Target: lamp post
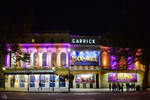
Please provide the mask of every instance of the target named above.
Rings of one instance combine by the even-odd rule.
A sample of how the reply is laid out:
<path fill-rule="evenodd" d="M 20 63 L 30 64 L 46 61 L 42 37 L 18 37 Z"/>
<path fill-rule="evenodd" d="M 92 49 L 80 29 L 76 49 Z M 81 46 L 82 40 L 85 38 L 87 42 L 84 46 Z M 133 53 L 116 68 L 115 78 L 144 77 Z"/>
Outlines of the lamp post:
<path fill-rule="evenodd" d="M 68 70 L 68 82 L 69 80 L 68 88 L 68 92 L 70 92 L 70 53 L 71 49 L 69 47 L 68 49 L 69 54 L 68 59 L 68 67 L 69 65 Z"/>
<path fill-rule="evenodd" d="M 5 73 L 6 69 L 5 67 L 2 67 L 2 72 L 3 70 L 2 77 L 2 82 L 3 88 L 5 91 L 5 76 L 4 71 Z"/>
<path fill-rule="evenodd" d="M 55 67 L 52 67 L 53 73 L 53 78 L 52 83 L 53 93 L 54 91 L 54 80 L 55 76 L 54 78 Z"/>
<path fill-rule="evenodd" d="M 68 92 L 70 92 L 70 66 L 68 69 L 68 75 L 69 73 L 68 78 L 69 83 L 68 88 Z"/>

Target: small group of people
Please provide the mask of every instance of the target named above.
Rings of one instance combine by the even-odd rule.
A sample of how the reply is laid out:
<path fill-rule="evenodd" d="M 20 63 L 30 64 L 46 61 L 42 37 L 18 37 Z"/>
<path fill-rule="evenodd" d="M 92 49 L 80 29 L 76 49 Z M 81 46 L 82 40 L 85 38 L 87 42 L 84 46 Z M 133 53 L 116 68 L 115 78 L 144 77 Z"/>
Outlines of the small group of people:
<path fill-rule="evenodd" d="M 113 83 L 109 83 L 109 90 L 115 92 L 123 92 L 124 87 L 124 83 Z M 125 88 L 126 86 L 126 91 L 135 91 L 136 89 L 135 83 L 125 83 L 126 84 Z"/>

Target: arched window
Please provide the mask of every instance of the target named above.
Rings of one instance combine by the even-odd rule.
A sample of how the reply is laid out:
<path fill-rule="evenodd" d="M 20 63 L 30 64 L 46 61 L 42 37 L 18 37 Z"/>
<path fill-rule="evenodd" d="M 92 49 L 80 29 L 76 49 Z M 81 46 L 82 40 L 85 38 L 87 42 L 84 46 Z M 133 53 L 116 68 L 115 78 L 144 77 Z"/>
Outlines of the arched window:
<path fill-rule="evenodd" d="M 56 66 L 56 53 L 54 51 L 51 56 L 51 63 L 52 65 L 50 66 Z"/>
<path fill-rule="evenodd" d="M 44 54 L 43 52 L 42 59 L 42 66 L 46 66 L 47 56 L 46 51 Z"/>
<path fill-rule="evenodd" d="M 60 54 L 60 62 L 61 66 L 65 66 L 66 64 L 66 54 L 64 52 Z"/>
<path fill-rule="evenodd" d="M 37 53 L 34 53 L 33 56 L 33 66 L 36 66 L 36 61 Z"/>

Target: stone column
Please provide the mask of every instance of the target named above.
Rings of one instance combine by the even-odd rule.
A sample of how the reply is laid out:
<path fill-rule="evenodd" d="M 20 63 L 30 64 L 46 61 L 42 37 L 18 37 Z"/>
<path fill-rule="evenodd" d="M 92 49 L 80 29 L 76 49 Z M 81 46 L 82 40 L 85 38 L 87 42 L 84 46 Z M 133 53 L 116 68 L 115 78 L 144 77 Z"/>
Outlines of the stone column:
<path fill-rule="evenodd" d="M 38 68 L 39 66 L 39 52 L 37 48 L 36 59 L 36 66 L 34 67 Z"/>
<path fill-rule="evenodd" d="M 46 66 L 48 69 L 49 65 L 49 56 L 48 47 L 47 49 L 47 54 L 46 59 L 47 57 L 46 62 Z"/>

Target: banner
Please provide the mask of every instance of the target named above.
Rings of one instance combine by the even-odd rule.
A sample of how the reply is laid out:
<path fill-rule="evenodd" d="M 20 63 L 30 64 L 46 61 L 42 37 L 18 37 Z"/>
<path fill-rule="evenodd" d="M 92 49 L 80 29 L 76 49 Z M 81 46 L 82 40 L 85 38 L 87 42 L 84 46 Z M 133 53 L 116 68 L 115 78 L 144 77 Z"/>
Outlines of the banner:
<path fill-rule="evenodd" d="M 77 74 L 76 83 L 94 83 L 94 74 Z"/>
<path fill-rule="evenodd" d="M 135 73 L 109 73 L 108 79 L 109 77 L 108 81 L 111 82 L 136 82 L 137 80 L 137 74 Z"/>
<path fill-rule="evenodd" d="M 72 51 L 70 57 L 70 64 L 72 65 L 76 65 L 83 66 L 81 65 L 85 66 L 83 65 L 88 66 L 96 66 L 100 65 L 100 51 L 82 51 L 76 50 L 78 51 Z"/>

